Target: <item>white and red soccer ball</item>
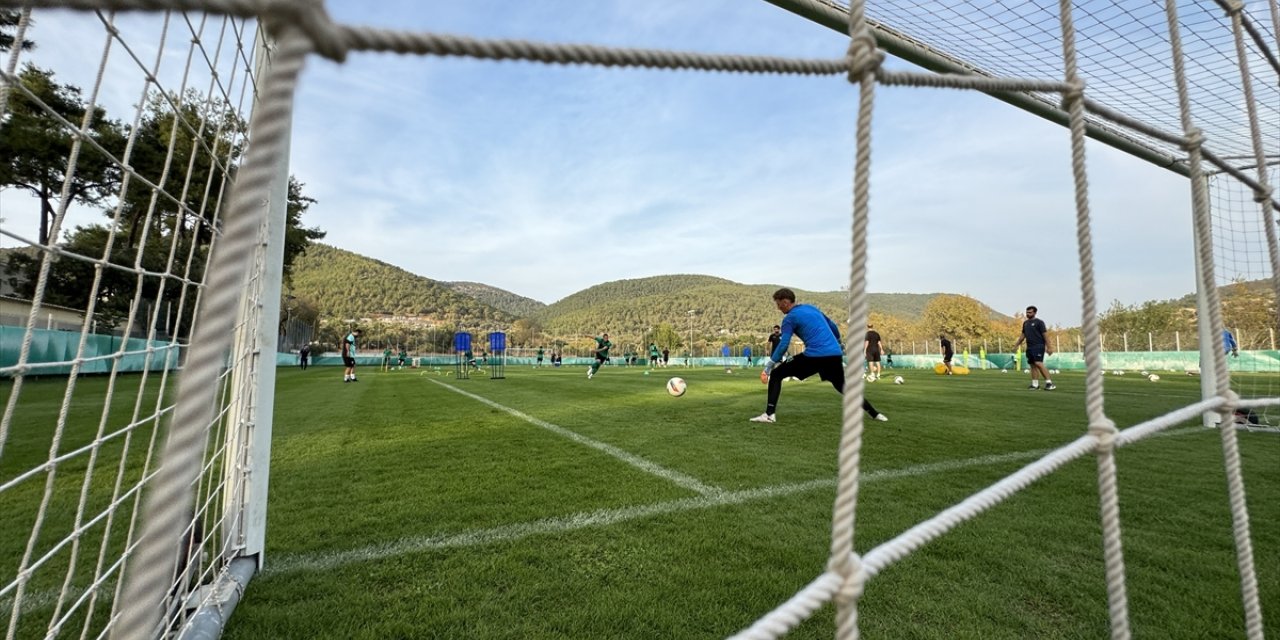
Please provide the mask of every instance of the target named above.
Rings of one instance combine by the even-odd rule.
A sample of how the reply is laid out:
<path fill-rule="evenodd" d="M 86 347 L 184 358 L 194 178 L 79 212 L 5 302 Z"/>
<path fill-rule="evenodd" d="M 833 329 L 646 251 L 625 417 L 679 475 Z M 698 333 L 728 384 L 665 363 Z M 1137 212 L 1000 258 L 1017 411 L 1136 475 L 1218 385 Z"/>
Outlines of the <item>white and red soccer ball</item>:
<path fill-rule="evenodd" d="M 686 392 L 687 386 L 685 380 L 679 377 L 671 377 L 666 384 L 666 389 L 669 394 L 675 397 L 681 396 Z"/>

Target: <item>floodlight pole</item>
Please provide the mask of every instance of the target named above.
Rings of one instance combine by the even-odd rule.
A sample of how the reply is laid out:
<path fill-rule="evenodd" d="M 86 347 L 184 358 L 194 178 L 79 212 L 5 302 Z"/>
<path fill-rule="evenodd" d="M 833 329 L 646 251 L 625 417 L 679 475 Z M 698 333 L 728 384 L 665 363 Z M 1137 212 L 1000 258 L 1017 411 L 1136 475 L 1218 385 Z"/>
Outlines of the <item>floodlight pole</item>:
<path fill-rule="evenodd" d="M 689 321 L 689 366 L 692 367 L 694 354 L 693 349 L 693 318 L 697 311 L 692 309 L 688 311 Z"/>

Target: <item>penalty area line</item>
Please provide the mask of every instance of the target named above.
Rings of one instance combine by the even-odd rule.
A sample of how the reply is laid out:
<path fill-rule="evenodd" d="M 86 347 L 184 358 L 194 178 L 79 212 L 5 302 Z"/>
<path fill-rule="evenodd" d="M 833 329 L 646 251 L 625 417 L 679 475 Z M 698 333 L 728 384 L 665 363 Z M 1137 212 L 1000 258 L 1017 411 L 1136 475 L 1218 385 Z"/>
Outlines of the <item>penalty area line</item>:
<path fill-rule="evenodd" d="M 716 495 L 723 493 L 722 489 L 706 485 L 694 477 L 666 468 L 612 445 L 592 439 L 565 428 L 534 417 L 480 396 L 436 380 L 429 381 L 451 391 L 477 401 L 560 436 L 600 451 L 621 461 L 655 476 L 671 481 L 679 486 L 705 496 Z"/>
<path fill-rule="evenodd" d="M 536 535 L 565 532 L 594 527 L 602 527 L 639 519 L 771 499 L 836 487 L 836 478 L 829 478 L 735 491 L 728 491 L 653 504 L 585 512 L 452 534 L 407 538 L 388 543 L 347 550 L 314 554 L 283 555 L 274 561 L 267 561 L 263 575 L 324 571 L 360 562 L 374 561 L 418 552 L 460 548 L 515 541 Z M 1048 453 L 1052 449 L 1038 449 L 875 471 L 862 474 L 861 481 L 867 483 L 1033 459 Z"/>

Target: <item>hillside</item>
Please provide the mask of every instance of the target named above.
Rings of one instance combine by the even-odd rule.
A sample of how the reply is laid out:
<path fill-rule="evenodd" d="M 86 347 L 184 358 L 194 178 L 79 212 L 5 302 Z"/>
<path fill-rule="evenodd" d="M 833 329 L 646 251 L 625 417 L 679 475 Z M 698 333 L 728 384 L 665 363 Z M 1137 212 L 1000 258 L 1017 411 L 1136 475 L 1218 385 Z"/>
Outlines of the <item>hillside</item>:
<path fill-rule="evenodd" d="M 454 282 L 440 282 L 445 286 L 457 292 L 475 299 L 490 306 L 518 317 L 529 317 L 546 307 L 545 303 L 513 293 L 509 291 L 481 283 L 461 281 Z"/>
<path fill-rule="evenodd" d="M 680 332 L 690 327 L 689 310 L 697 310 L 692 319 L 692 327 L 697 333 L 766 334 L 780 316 L 770 297 L 779 286 L 771 284 L 742 284 L 721 278 L 699 275 L 670 275 L 603 283 L 574 294 L 546 307 L 533 317 L 548 332 L 569 335 L 593 333 L 605 330 L 620 334 L 641 334 L 665 322 Z M 870 308 L 875 313 L 896 316 L 905 320 L 919 320 L 927 303 L 938 294 L 870 294 Z M 846 294 L 842 292 L 814 292 L 796 289 L 799 301 L 814 304 L 839 323 L 847 314 Z M 993 319 L 1002 316 L 991 311 Z"/>
<path fill-rule="evenodd" d="M 390 316 L 410 316 L 422 321 L 436 323 L 455 323 L 462 321 L 473 327 L 500 326 L 515 321 L 515 316 L 456 291 L 441 282 L 410 273 L 400 268 L 354 253 L 317 243 L 295 261 L 292 293 L 316 306 L 324 317 L 345 319 Z"/>
<path fill-rule="evenodd" d="M 770 298 L 779 284 L 742 284 L 718 277 L 691 274 L 669 275 L 612 281 L 587 288 L 550 305 L 501 289 L 477 282 L 444 282 L 417 275 L 392 265 L 323 244 L 315 244 L 295 265 L 292 293 L 316 306 L 324 317 L 346 319 L 396 316 L 434 324 L 457 324 L 478 329 L 508 327 L 521 317 L 529 318 L 548 333 L 562 335 L 594 334 L 605 329 L 618 335 L 641 335 L 665 323 L 681 333 L 692 327 L 698 334 L 764 335 L 780 317 Z M 894 294 L 870 294 L 871 312 L 910 321 L 918 320 L 929 301 L 939 294 Z M 842 324 L 846 313 L 846 293 L 796 290 L 800 301 L 814 304 Z M 1002 317 L 992 310 L 992 318 Z"/>

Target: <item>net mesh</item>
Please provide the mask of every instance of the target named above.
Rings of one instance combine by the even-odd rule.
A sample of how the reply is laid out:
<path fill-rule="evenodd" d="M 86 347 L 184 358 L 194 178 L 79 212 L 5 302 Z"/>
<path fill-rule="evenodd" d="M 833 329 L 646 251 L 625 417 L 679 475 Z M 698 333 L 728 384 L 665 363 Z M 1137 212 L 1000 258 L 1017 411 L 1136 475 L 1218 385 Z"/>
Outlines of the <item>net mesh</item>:
<path fill-rule="evenodd" d="M 7 396 L 0 424 L 0 497 L 8 507 L 1 544 L 0 604 L 8 611 L 6 635 L 157 637 L 187 625 L 200 603 L 222 608 L 228 580 L 238 583 L 237 562 L 255 555 L 250 481 L 238 471 L 266 464 L 262 449 L 250 445 L 268 419 L 255 403 L 273 369 L 255 354 L 273 352 L 280 281 L 266 207 L 285 149 L 296 74 L 310 54 L 340 60 L 350 51 L 377 51 L 572 64 L 846 76 L 860 88 L 850 293 L 850 325 L 864 324 L 871 115 L 876 84 L 970 88 L 1029 101 L 1071 126 L 1082 283 L 1087 315 L 1093 305 L 1093 264 L 1083 146 L 1084 130 L 1192 177 L 1198 229 L 1215 257 L 1205 268 L 1209 284 L 1262 279 L 1274 315 L 1277 254 L 1267 167 L 1275 159 L 1280 115 L 1276 59 L 1267 46 L 1280 30 L 1276 2 L 1245 8 L 1229 3 L 1198 3 L 1182 8 L 1135 0 L 1116 3 L 965 2 L 942 6 L 903 3 L 839 4 L 817 0 L 774 0 L 776 4 L 850 28 L 852 46 L 844 58 L 809 60 L 496 41 L 332 24 L 316 2 L 52 0 L 35 5 L 92 10 L 104 33 L 100 73 L 84 96 L 91 109 L 75 115 L 18 66 L 22 47 L 13 47 L 0 83 L 0 116 L 43 118 L 65 136 L 71 152 L 59 169 L 58 197 L 45 200 L 47 227 L 38 239 L 0 229 L 21 247 L 7 256 L 6 271 L 25 275 L 27 318 L 14 335 L 20 348 L 0 366 Z M 848 376 L 830 564 L 810 585 L 742 632 L 743 637 L 777 637 L 828 602 L 836 602 L 839 635 L 857 637 L 857 601 L 879 571 L 1076 458 L 1097 456 L 1112 637 L 1129 636 L 1113 451 L 1203 414 L 1276 406 L 1275 389 L 1232 387 L 1220 340 L 1201 351 L 1214 380 L 1201 401 L 1122 431 L 1103 413 L 1096 322 L 1085 322 L 1089 432 L 863 555 L 853 551 L 862 423 L 862 376 Z M 1248 638 L 1261 637 L 1261 621 L 1233 420 L 1221 428 Z M 105 68 L 122 60 L 139 88 L 131 123 L 112 128 L 94 116 Z M 110 201 L 112 221 L 81 245 L 61 241 L 69 210 Z M 187 10 L 213 13 L 161 13 L 157 31 L 123 38 L 110 9 Z M 921 57 L 948 75 L 886 71 L 877 44 Z M 273 22 L 277 42 L 267 74 L 255 74 L 254 41 L 258 14 Z M 85 200 L 74 185 L 92 170 L 109 177 L 112 189 Z M 85 284 L 76 300 L 54 299 L 49 279 L 79 277 Z M 76 330 L 60 342 L 48 329 L 54 311 L 69 312 Z M 1217 289 L 1212 286 L 1204 324 L 1224 326 Z M 1218 167 L 1202 200 L 1201 158 Z M 849 370 L 862 370 L 861 350 L 854 348 Z M 165 55 L 180 40 L 189 41 L 182 55 Z M 175 395 L 173 377 L 179 361 L 184 365 Z M 252 128 L 243 121 L 253 104 Z M 1270 40 L 1257 36 L 1270 23 Z"/>

